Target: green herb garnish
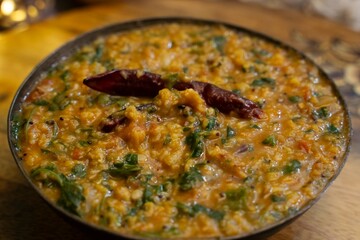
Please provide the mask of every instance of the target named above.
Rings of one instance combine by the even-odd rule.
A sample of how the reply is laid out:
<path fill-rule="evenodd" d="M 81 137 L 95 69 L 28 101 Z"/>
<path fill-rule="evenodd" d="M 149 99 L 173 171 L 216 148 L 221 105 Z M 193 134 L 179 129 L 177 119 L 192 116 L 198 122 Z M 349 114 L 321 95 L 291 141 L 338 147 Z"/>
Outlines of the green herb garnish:
<path fill-rule="evenodd" d="M 164 141 L 163 140 L 163 145 L 168 145 L 172 140 L 170 134 L 166 134 Z"/>
<path fill-rule="evenodd" d="M 187 191 L 195 187 L 198 183 L 203 181 L 203 177 L 200 171 L 195 167 L 191 167 L 188 172 L 183 173 L 179 178 L 179 186 L 181 190 L 186 191 Z"/>
<path fill-rule="evenodd" d="M 333 134 L 339 134 L 340 132 L 340 131 L 335 125 L 331 124 L 327 126 L 327 132 Z"/>
<path fill-rule="evenodd" d="M 299 96 L 295 96 L 297 95 L 293 96 L 289 96 L 288 99 L 288 100 L 293 103 L 297 103 L 301 102 L 301 99 L 303 99 Z"/>
<path fill-rule="evenodd" d="M 141 169 L 141 168 L 138 164 L 138 155 L 136 154 L 130 153 L 124 156 L 123 162 L 114 163 L 108 170 L 109 174 L 113 177 L 124 177 L 132 175 L 138 173 Z"/>
<path fill-rule="evenodd" d="M 275 80 L 272 78 L 262 77 L 264 78 L 255 79 L 251 84 L 251 86 L 255 87 L 270 86 L 272 87 L 275 86 Z"/>
<path fill-rule="evenodd" d="M 257 129 L 261 129 L 261 127 L 256 124 L 251 124 L 250 127 L 251 128 Z"/>
<path fill-rule="evenodd" d="M 97 44 L 95 51 L 95 55 L 93 57 L 92 62 L 95 62 L 100 61 L 103 55 L 104 51 L 104 44 L 99 44 L 98 46 Z"/>
<path fill-rule="evenodd" d="M 52 166 L 47 166 L 45 167 L 40 167 L 32 171 L 30 176 L 34 179 L 41 181 L 46 182 L 48 186 L 57 186 L 60 190 L 60 196 L 57 202 L 57 204 L 66 210 L 73 214 L 80 216 L 78 209 L 80 205 L 85 199 L 83 195 L 83 190 L 81 186 L 70 180 L 63 174 L 57 172 L 56 167 Z"/>
<path fill-rule="evenodd" d="M 320 107 L 322 108 L 313 111 L 312 114 L 312 115 L 315 120 L 320 119 L 327 119 L 330 115 L 330 114 L 327 107 Z"/>
<path fill-rule="evenodd" d="M 229 206 L 231 209 L 235 210 L 244 209 L 246 206 L 246 195 L 247 193 L 246 188 L 242 187 L 239 187 L 241 188 L 226 191 L 224 194 L 226 198 L 226 200 L 225 204 Z"/>
<path fill-rule="evenodd" d="M 51 103 L 48 106 L 48 107 L 50 111 L 63 110 L 70 104 L 71 100 L 66 96 L 66 91 L 59 93 L 53 98 Z"/>
<path fill-rule="evenodd" d="M 84 164 L 77 164 L 72 168 L 71 172 L 71 176 L 77 178 L 82 178 L 86 176 L 86 168 Z"/>
<path fill-rule="evenodd" d="M 277 140 L 275 136 L 273 135 L 271 135 L 269 136 L 262 141 L 262 144 L 269 146 L 276 146 L 277 144 Z"/>
<path fill-rule="evenodd" d="M 167 88 L 171 89 L 179 80 L 180 80 L 179 75 L 178 73 L 170 73 L 172 74 L 169 74 L 164 78 L 168 81 L 166 82 Z"/>
<path fill-rule="evenodd" d="M 283 174 L 289 174 L 294 173 L 299 171 L 301 167 L 301 162 L 296 159 L 292 159 L 294 160 L 291 160 L 284 166 L 282 170 L 283 172 Z"/>
<path fill-rule="evenodd" d="M 229 126 L 227 126 L 226 133 L 227 140 L 228 139 L 234 137 L 236 134 L 235 130 L 231 127 Z"/>
<path fill-rule="evenodd" d="M 79 143 L 82 147 L 86 147 L 91 145 L 93 143 L 89 140 L 80 140 Z"/>
<path fill-rule="evenodd" d="M 221 211 L 214 210 L 210 208 L 204 206 L 200 204 L 186 204 L 178 202 L 176 206 L 177 207 L 179 212 L 181 213 L 189 216 L 192 217 L 196 216 L 199 213 L 204 213 L 210 217 L 218 221 L 222 220 L 225 214 Z"/>
<path fill-rule="evenodd" d="M 71 73 L 67 70 L 65 70 L 60 76 L 60 78 L 64 81 L 70 80 L 69 79 L 71 75 Z"/>
<path fill-rule="evenodd" d="M 201 134 L 199 129 L 197 129 L 189 134 L 186 138 L 185 141 L 190 147 L 191 152 L 191 157 L 194 158 L 200 157 L 204 151 L 205 143 L 204 145 L 203 137 Z"/>
<path fill-rule="evenodd" d="M 205 129 L 206 131 L 210 131 L 214 129 L 216 125 L 216 118 L 214 117 L 209 117 L 208 119 L 208 123 Z"/>
<path fill-rule="evenodd" d="M 283 202 L 287 199 L 283 196 L 281 196 L 273 194 L 270 196 L 272 202 L 279 203 L 279 202 Z"/>
<path fill-rule="evenodd" d="M 96 98 L 96 102 L 100 105 L 104 107 L 104 106 L 108 106 L 109 105 L 113 102 L 110 96 L 111 95 L 105 94 L 99 94 Z"/>
<path fill-rule="evenodd" d="M 226 42 L 226 38 L 223 36 L 214 36 L 212 39 L 212 41 L 216 49 L 222 54 L 224 54 L 224 50 Z"/>

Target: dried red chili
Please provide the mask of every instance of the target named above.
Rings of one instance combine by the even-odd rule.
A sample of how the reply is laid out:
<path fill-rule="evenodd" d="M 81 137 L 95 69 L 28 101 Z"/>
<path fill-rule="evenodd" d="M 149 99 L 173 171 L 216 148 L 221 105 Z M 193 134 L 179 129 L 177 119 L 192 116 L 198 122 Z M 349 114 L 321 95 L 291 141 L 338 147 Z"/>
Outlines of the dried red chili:
<path fill-rule="evenodd" d="M 115 70 L 87 78 L 82 82 L 92 89 L 112 95 L 146 97 L 155 97 L 159 91 L 167 86 L 167 79 L 162 79 L 160 75 L 148 72 L 136 70 L 120 69 L 122 70 Z M 248 99 L 239 96 L 232 92 L 218 87 L 212 84 L 198 81 L 192 81 L 188 82 L 178 82 L 173 85 L 173 88 L 178 90 L 193 89 L 198 92 L 209 106 L 217 108 L 221 112 L 227 114 L 231 112 L 236 112 L 241 118 L 260 118 L 263 116 L 263 112 L 257 104 Z"/>
<path fill-rule="evenodd" d="M 84 84 L 93 89 L 102 92 L 112 95 L 121 96 L 128 96 L 151 97 L 155 97 L 161 89 L 165 88 L 165 81 L 161 79 L 160 75 L 143 71 L 137 70 L 133 70 L 124 69 L 120 70 L 115 70 L 86 78 L 83 82 Z"/>

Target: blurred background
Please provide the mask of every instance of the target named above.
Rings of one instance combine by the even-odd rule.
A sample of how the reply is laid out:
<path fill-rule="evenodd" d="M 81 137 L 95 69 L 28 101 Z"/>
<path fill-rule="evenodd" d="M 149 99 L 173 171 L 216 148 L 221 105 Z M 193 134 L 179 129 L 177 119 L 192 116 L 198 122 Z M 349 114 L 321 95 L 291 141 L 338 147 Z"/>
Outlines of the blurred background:
<path fill-rule="evenodd" d="M 0 0 L 0 31 L 4 31 L 15 27 L 19 27 L 39 21 L 52 16 L 61 12 L 81 7 L 92 4 L 104 3 L 106 1 L 110 2 L 112 0 Z M 265 0 L 212 0 L 215 1 L 236 1 L 262 5 L 272 9 L 292 8 L 310 15 L 320 15 L 341 23 L 356 31 L 360 31 L 360 0 Z"/>

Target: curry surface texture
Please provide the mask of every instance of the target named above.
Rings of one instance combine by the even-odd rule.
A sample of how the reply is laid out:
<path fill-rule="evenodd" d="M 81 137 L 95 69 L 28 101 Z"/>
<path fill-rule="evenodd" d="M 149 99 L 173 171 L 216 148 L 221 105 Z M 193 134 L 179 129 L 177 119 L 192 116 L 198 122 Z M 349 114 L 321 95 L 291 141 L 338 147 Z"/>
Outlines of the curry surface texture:
<path fill-rule="evenodd" d="M 329 83 L 313 64 L 294 51 L 247 33 L 234 31 L 223 26 L 171 23 L 144 27 L 101 37 L 50 69 L 27 97 L 14 121 L 13 130 L 17 135 L 19 154 L 27 171 L 34 182 L 49 199 L 71 213 L 87 221 L 121 233 L 165 238 L 178 237 L 186 238 L 241 235 L 258 230 L 294 214 L 321 192 L 337 171 L 346 151 L 348 131 L 345 111 Z M 256 102 L 265 113 L 262 119 L 242 119 L 234 114 L 224 114 L 206 104 L 199 94 L 191 89 L 184 90 L 164 89 L 153 99 L 109 95 L 92 90 L 82 83 L 83 79 L 113 69 L 139 69 L 159 74 L 172 81 L 188 81 L 193 80 L 209 82 Z M 112 114 L 123 116 L 127 120 L 108 133 L 100 131 L 101 124 Z"/>

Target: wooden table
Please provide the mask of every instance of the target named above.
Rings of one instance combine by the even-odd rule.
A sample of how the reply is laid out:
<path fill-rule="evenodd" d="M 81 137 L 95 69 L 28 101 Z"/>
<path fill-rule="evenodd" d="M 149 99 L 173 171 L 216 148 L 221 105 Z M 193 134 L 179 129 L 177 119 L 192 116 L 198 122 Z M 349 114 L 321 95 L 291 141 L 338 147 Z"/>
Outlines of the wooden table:
<path fill-rule="evenodd" d="M 169 1 L 123 0 L 112 3 L 94 5 L 65 13 L 26 28 L 0 33 L 0 238 L 9 240 L 18 239 L 94 239 L 90 234 L 78 229 L 61 218 L 40 199 L 36 192 L 31 189 L 17 168 L 8 147 L 6 132 L 6 121 L 8 108 L 16 90 L 26 76 L 39 61 L 67 41 L 86 31 L 111 23 L 139 18 L 159 16 L 189 16 L 220 20 L 244 26 L 277 38 L 305 51 L 327 70 L 335 79 L 349 106 L 352 116 L 354 133 L 351 153 L 341 174 L 316 205 L 296 221 L 269 239 L 274 240 L 290 239 L 349 240 L 360 239 L 360 97 L 360 44 L 360 34 L 352 31 L 343 26 L 318 17 L 312 17 L 290 10 L 272 10 L 228 0 L 216 1 L 195 1 L 187 0 Z"/>

